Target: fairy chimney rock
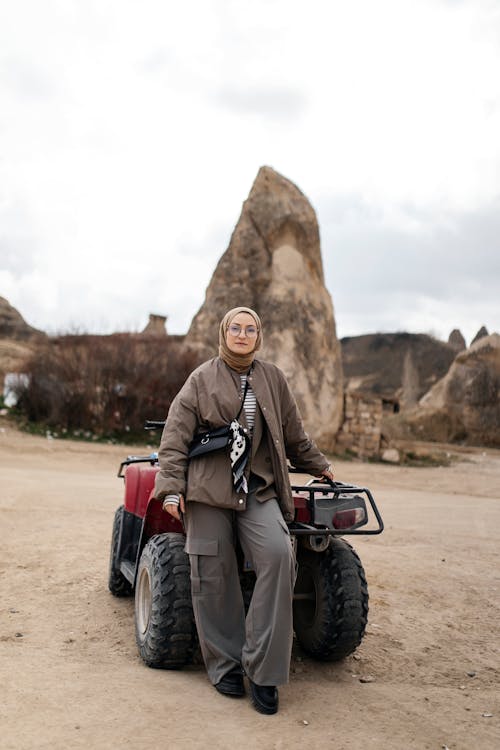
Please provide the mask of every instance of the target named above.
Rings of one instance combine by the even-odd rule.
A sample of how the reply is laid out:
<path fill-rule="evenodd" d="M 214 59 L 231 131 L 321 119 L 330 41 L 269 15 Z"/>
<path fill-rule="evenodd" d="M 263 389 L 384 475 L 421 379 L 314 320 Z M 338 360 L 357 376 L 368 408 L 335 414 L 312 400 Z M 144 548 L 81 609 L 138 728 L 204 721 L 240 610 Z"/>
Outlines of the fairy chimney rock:
<path fill-rule="evenodd" d="M 167 336 L 166 325 L 167 316 L 160 315 L 154 314 L 150 314 L 148 323 L 142 333 L 147 335 L 162 336 Z"/>
<path fill-rule="evenodd" d="M 487 328 L 483 325 L 478 331 L 475 336 L 471 342 L 471 346 L 481 339 L 488 336 L 488 332 Z"/>
<path fill-rule="evenodd" d="M 464 337 L 459 329 L 453 329 L 449 336 L 448 343 L 457 353 L 466 349 L 466 343 Z"/>
<path fill-rule="evenodd" d="M 300 190 L 290 181 L 269 167 L 262 167 L 259 171 L 232 235 L 228 248 L 220 259 L 206 292 L 205 302 L 193 320 L 185 341 L 205 356 L 217 354 L 219 323 L 226 311 L 237 306 L 247 306 L 255 309 L 261 317 L 264 329 L 264 346 L 259 356 L 278 365 L 286 374 L 296 398 L 307 429 L 324 451 L 332 450 L 343 415 L 343 395 L 340 345 L 337 338 L 332 300 L 325 286 L 318 225 L 314 209 Z"/>

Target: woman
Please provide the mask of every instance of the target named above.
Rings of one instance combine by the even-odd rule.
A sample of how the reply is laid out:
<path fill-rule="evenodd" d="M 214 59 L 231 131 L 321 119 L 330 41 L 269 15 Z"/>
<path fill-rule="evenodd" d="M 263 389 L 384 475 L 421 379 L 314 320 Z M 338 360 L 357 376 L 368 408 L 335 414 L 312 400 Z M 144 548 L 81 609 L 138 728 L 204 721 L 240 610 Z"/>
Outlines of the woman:
<path fill-rule="evenodd" d="M 292 603 L 295 574 L 294 552 L 286 522 L 294 519 L 294 509 L 287 467 L 287 458 L 298 468 L 308 473 L 334 478 L 328 462 L 304 431 L 299 412 L 284 375 L 275 365 L 254 358 L 262 343 L 261 322 L 257 313 L 247 307 L 236 307 L 224 316 L 219 329 L 219 356 L 204 363 L 191 374 L 171 405 L 159 450 L 160 471 L 157 475 L 155 493 L 163 502 L 163 509 L 179 520 L 184 513 L 187 538 L 186 550 L 190 558 L 193 608 L 203 657 L 210 680 L 221 694 L 236 697 L 244 696 L 243 672 L 248 676 L 253 704 L 260 713 L 273 714 L 278 710 L 278 686 L 288 681 L 293 631 Z M 230 455 L 223 451 L 208 453 L 188 460 L 189 447 L 194 435 L 232 423 L 237 415 L 242 429 L 235 437 Z M 235 546 L 236 538 L 256 575 L 255 588 L 246 618 L 239 580 Z"/>

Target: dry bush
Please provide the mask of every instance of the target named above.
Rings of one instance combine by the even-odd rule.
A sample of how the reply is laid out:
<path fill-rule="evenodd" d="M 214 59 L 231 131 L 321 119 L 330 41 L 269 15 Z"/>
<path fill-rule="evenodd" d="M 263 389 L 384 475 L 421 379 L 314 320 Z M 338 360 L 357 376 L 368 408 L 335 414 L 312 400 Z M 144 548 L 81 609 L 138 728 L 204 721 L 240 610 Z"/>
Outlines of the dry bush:
<path fill-rule="evenodd" d="M 66 335 L 51 339 L 39 347 L 30 360 L 26 371 L 29 377 L 29 383 L 20 394 L 19 407 L 29 421 L 43 424 L 51 428 L 71 432 L 81 430 L 104 436 L 124 434 L 141 435 L 145 419 L 164 419 L 173 399 L 188 375 L 198 363 L 195 353 L 186 349 L 175 339 L 133 334 L 115 334 L 108 336 L 86 335 Z"/>

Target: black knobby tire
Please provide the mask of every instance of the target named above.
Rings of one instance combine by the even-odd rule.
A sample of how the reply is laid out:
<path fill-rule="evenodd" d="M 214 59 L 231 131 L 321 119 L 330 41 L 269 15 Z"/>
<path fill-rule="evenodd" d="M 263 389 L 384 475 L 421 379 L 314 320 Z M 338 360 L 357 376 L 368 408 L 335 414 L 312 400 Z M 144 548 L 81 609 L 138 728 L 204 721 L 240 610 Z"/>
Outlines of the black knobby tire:
<path fill-rule="evenodd" d="M 148 666 L 158 668 L 179 668 L 192 661 L 196 642 L 196 630 L 192 608 L 189 557 L 184 550 L 185 538 L 181 533 L 167 533 L 151 537 L 142 553 L 137 573 L 135 597 L 135 621 L 136 639 L 141 657 Z"/>
<path fill-rule="evenodd" d="M 133 589 L 131 583 L 124 577 L 119 568 L 118 549 L 119 538 L 124 510 L 124 506 L 120 506 L 115 513 L 112 532 L 109 567 L 108 587 L 113 596 L 122 597 L 131 596 Z"/>
<path fill-rule="evenodd" d="M 299 547 L 298 554 L 298 573 L 295 589 L 294 610 L 294 627 L 297 639 L 304 651 L 314 658 L 329 661 L 341 660 L 352 652 L 359 646 L 366 628 L 368 611 L 368 591 L 364 571 L 359 557 L 350 545 L 343 539 L 333 538 L 327 550 L 321 553 L 315 552 Z"/>

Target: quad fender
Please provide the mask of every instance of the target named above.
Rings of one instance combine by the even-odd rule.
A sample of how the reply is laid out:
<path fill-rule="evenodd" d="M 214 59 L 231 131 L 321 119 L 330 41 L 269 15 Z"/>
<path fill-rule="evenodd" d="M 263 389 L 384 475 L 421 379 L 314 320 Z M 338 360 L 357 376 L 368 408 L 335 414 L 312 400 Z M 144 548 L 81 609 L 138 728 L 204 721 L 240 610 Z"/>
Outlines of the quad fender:
<path fill-rule="evenodd" d="M 129 582 L 134 586 L 140 557 L 143 549 L 150 538 L 154 535 L 171 532 L 184 533 L 181 523 L 163 510 L 161 502 L 154 497 L 154 484 L 156 475 L 159 470 L 157 466 L 130 464 L 124 472 L 125 487 L 124 508 L 121 524 L 117 553 L 120 571 Z"/>
<path fill-rule="evenodd" d="M 132 464 L 127 466 L 124 473 L 125 485 L 125 493 L 124 502 L 125 510 L 141 518 L 145 517 L 150 499 L 153 494 L 156 475 L 160 467 L 141 464 Z"/>

